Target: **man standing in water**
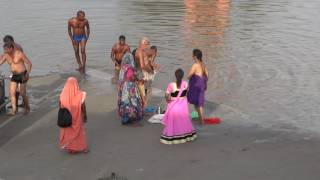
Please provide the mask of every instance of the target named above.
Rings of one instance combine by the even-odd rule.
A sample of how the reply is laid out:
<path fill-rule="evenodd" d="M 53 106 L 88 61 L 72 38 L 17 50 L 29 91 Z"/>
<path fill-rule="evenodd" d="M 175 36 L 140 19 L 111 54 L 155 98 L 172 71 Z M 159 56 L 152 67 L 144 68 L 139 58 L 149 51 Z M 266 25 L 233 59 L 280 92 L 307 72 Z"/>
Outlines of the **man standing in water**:
<path fill-rule="evenodd" d="M 1 65 L 5 62 L 6 62 L 10 65 L 13 75 L 11 79 L 9 91 L 11 99 L 12 107 L 12 112 L 8 114 L 14 116 L 15 115 L 17 111 L 16 100 L 16 92 L 18 84 L 20 84 L 20 93 L 23 99 L 24 105 L 25 113 L 28 113 L 30 111 L 27 94 L 26 91 L 26 85 L 32 68 L 32 64 L 30 61 L 22 51 L 14 49 L 14 45 L 11 43 L 7 43 L 3 46 L 5 54 L 1 55 L 0 58 L 0 65 Z M 26 64 L 28 65 L 26 69 Z"/>
<path fill-rule="evenodd" d="M 155 62 L 155 61 L 157 54 L 157 47 L 155 46 L 151 46 L 150 49 L 145 50 L 146 52 L 147 57 L 145 62 L 145 66 L 148 66 L 148 71 L 143 70 L 144 80 L 145 85 L 145 89 L 146 97 L 147 97 L 152 93 L 152 83 L 154 80 L 156 72 L 159 71 L 160 66 Z M 150 71 L 151 69 L 151 73 Z"/>
<path fill-rule="evenodd" d="M 14 50 L 18 50 L 23 52 L 22 46 L 15 42 L 14 43 L 14 39 L 11 35 L 7 35 L 3 38 L 3 42 L 6 43 L 12 43 L 14 47 Z"/>
<path fill-rule="evenodd" d="M 111 53 L 111 58 L 115 65 L 115 74 L 113 79 L 112 80 L 113 83 L 116 83 L 118 81 L 120 69 L 121 69 L 121 62 L 123 57 L 125 53 L 129 52 L 130 54 L 130 49 L 129 45 L 126 44 L 125 40 L 125 36 L 121 35 L 119 38 L 119 42 L 113 45 Z"/>
<path fill-rule="evenodd" d="M 150 42 L 148 38 L 145 37 L 140 40 L 140 42 L 139 46 L 136 50 L 134 56 L 135 56 L 135 60 L 137 67 L 137 72 L 138 86 L 143 104 L 143 108 L 144 107 L 147 105 L 147 101 L 145 89 L 145 79 L 144 75 L 147 72 L 151 73 L 153 70 L 147 64 L 149 53 L 150 46 Z"/>
<path fill-rule="evenodd" d="M 11 35 L 7 35 L 3 38 L 3 42 L 6 43 L 12 43 L 14 47 L 14 50 L 18 50 L 22 52 L 23 52 L 22 46 L 15 42 L 14 43 L 14 39 Z M 15 97 L 16 95 L 16 105 L 19 106 L 23 107 L 23 103 L 20 105 L 18 105 L 18 100 L 20 95 L 19 91 L 20 93 L 20 87 L 19 89 L 20 84 L 18 84 L 16 93 Z M 11 107 L 12 109 L 12 106 Z"/>
<path fill-rule="evenodd" d="M 81 73 L 85 73 L 86 63 L 86 54 L 85 50 L 87 41 L 89 39 L 90 31 L 89 23 L 87 19 L 86 20 L 84 11 L 78 11 L 77 13 L 77 17 L 74 17 L 68 20 L 68 33 L 71 40 L 75 52 L 75 56 L 78 64 L 79 64 L 79 68 L 77 70 Z M 82 60 L 81 60 L 79 52 L 79 44 L 81 48 L 81 54 Z"/>

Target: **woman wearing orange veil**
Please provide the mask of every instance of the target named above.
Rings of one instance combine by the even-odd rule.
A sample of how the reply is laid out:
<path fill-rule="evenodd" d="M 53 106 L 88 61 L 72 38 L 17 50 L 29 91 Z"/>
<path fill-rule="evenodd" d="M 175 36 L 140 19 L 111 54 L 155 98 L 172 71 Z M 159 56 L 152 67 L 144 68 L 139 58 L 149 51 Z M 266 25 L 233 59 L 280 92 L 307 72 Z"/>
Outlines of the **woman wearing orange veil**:
<path fill-rule="evenodd" d="M 86 92 L 80 90 L 76 77 L 69 77 L 60 95 L 60 107 L 68 109 L 72 116 L 72 126 L 65 128 L 60 128 L 60 145 L 61 149 L 65 150 L 70 153 L 88 152 L 88 150 L 84 125 L 87 119 L 86 115 L 85 104 Z"/>

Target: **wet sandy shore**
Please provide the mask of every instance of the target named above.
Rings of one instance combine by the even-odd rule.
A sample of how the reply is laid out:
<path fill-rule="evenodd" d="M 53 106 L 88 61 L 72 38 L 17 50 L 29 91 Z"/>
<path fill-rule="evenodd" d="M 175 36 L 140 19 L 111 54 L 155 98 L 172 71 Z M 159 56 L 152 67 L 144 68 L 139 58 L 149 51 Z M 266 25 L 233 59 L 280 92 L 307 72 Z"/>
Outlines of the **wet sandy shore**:
<path fill-rule="evenodd" d="M 86 78 L 77 76 L 81 86 L 88 94 L 87 102 L 88 120 L 86 127 L 89 145 L 91 150 L 89 154 L 70 155 L 59 150 L 58 143 L 59 130 L 56 125 L 57 111 L 57 101 L 59 92 L 65 80 L 70 75 L 52 75 L 44 77 L 33 78 L 30 82 L 30 92 L 36 101 L 33 106 L 34 111 L 26 116 L 19 114 L 14 119 L 0 115 L 0 179 L 9 180 L 13 179 L 36 180 L 51 179 L 49 180 L 74 179 L 93 180 L 113 172 L 125 177 L 129 180 L 162 180 L 167 179 L 174 180 L 201 179 L 205 180 L 220 179 L 237 179 L 282 180 L 286 179 L 295 180 L 307 179 L 316 180 L 320 178 L 319 170 L 320 166 L 320 140 L 317 134 L 303 133 L 296 131 L 275 130 L 267 129 L 251 124 L 243 124 L 237 123 L 237 118 L 246 118 L 244 115 L 221 104 L 207 103 L 206 116 L 214 114 L 222 118 L 224 123 L 216 125 L 199 126 L 195 123 L 199 136 L 197 140 L 191 143 L 173 146 L 164 145 L 159 142 L 162 125 L 158 124 L 150 124 L 144 119 L 142 128 L 138 128 L 122 126 L 116 114 L 116 101 L 117 95 L 115 89 L 110 83 L 108 78 L 98 80 L 95 76 L 101 76 L 100 71 L 90 70 Z M 159 104 L 163 103 L 160 92 L 155 92 L 150 104 Z M 46 92 L 40 91 L 43 89 L 51 90 Z"/>

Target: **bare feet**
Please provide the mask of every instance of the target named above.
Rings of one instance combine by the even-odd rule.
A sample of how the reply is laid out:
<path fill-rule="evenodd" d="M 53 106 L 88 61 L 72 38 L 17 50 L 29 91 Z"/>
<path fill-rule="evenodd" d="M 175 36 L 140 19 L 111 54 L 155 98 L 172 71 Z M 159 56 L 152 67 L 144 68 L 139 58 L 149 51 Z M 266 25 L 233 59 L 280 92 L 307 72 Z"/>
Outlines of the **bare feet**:
<path fill-rule="evenodd" d="M 82 67 L 80 72 L 83 74 L 87 73 L 86 72 L 86 68 L 84 67 Z"/>
<path fill-rule="evenodd" d="M 12 112 L 14 111 L 11 112 L 6 115 L 11 116 L 15 116 L 16 114 L 16 112 Z"/>
<path fill-rule="evenodd" d="M 132 122 L 132 127 L 143 127 L 143 125 L 139 122 L 134 122 L 133 124 Z"/>
<path fill-rule="evenodd" d="M 29 114 L 30 110 L 29 106 L 28 108 L 25 108 L 24 112 L 24 116 L 25 115 Z"/>
<path fill-rule="evenodd" d="M 88 149 L 87 149 L 82 152 L 86 154 L 90 152 L 90 150 Z"/>
<path fill-rule="evenodd" d="M 24 106 L 24 115 L 26 115 L 30 112 L 30 108 L 28 103 L 25 103 Z"/>

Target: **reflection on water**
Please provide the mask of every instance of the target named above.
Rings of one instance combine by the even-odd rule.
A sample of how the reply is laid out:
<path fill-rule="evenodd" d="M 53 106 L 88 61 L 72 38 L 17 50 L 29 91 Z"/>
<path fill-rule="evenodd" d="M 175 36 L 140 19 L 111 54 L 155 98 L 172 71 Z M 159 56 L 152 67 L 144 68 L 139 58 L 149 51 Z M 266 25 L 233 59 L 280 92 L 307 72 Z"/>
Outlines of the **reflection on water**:
<path fill-rule="evenodd" d="M 184 20 L 185 22 L 185 30 L 184 32 L 187 39 L 187 44 L 191 47 L 203 47 L 208 49 L 223 45 L 223 36 L 225 32 L 227 24 L 229 20 L 230 1 L 228 0 L 213 1 L 199 0 L 183 0 L 186 8 Z M 213 51 L 211 51 L 205 51 L 209 53 Z"/>
<path fill-rule="evenodd" d="M 204 59 L 208 66 L 210 73 L 209 89 L 206 97 L 211 101 L 224 104 L 246 114 L 247 120 L 272 127 L 285 127 L 292 126 L 319 131 L 320 123 L 320 114 L 318 108 L 320 104 L 320 71 L 319 54 L 320 41 L 319 24 L 318 20 L 320 1 L 280 0 L 171 0 L 106 0 L 89 1 L 83 0 L 73 1 L 25 0 L 23 4 L 20 0 L 2 0 L 0 4 L 0 21 L 1 25 L 0 36 L 7 34 L 13 34 L 16 38 L 17 42 L 21 43 L 34 64 L 33 75 L 42 75 L 54 72 L 63 72 L 74 71 L 75 63 L 72 47 L 67 35 L 66 22 L 79 8 L 84 10 L 90 22 L 92 31 L 87 47 L 88 59 L 88 64 L 92 69 L 104 67 L 111 73 L 113 68 L 111 61 L 108 57 L 112 45 L 120 34 L 126 35 L 128 42 L 133 48 L 137 47 L 139 39 L 143 36 L 147 36 L 151 39 L 151 43 L 159 47 L 159 56 L 158 60 L 163 68 L 156 78 L 155 86 L 164 89 L 164 85 L 173 79 L 173 73 L 176 68 L 181 67 L 187 71 L 192 62 L 191 53 L 193 48 L 201 48 L 204 52 Z M 3 66 L 0 70 L 8 69 Z"/>

